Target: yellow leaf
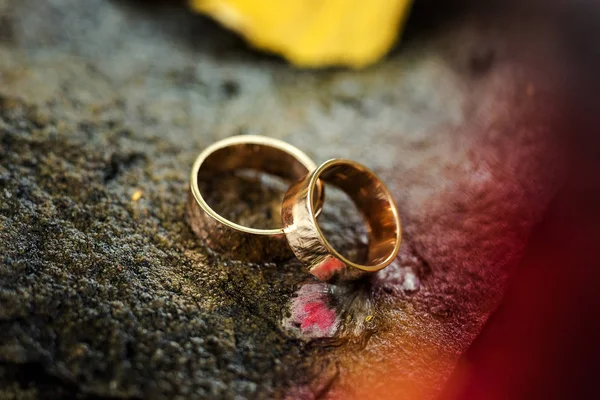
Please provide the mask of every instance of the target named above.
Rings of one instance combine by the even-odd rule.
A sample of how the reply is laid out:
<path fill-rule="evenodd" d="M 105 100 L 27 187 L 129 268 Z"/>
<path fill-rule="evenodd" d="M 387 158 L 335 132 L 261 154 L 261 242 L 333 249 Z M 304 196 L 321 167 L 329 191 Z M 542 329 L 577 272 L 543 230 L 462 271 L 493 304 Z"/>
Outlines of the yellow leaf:
<path fill-rule="evenodd" d="M 413 0 L 191 0 L 192 7 L 197 11 L 208 14 L 229 28 L 240 33 L 256 47 L 281 54 L 297 66 L 314 67 L 336 65 L 343 65 L 358 68 L 374 63 L 384 56 L 396 40 L 399 30 Z"/>

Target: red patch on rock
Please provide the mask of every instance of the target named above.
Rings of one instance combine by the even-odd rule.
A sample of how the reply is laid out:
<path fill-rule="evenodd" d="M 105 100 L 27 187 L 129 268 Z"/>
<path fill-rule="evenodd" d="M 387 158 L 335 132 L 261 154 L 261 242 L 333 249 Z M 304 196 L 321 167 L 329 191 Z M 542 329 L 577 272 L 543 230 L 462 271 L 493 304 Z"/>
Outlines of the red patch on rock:
<path fill-rule="evenodd" d="M 302 337 L 311 338 L 328 337 L 332 337 L 338 328 L 339 320 L 335 310 L 329 307 L 329 286 L 325 283 L 320 282 L 318 283 L 311 283 L 302 285 L 297 292 L 295 297 L 291 300 L 290 307 L 291 315 L 282 321 L 284 327 Z"/>
<path fill-rule="evenodd" d="M 324 302 L 312 302 L 304 305 L 303 310 L 305 314 L 304 318 L 301 322 L 301 329 L 304 330 L 310 329 L 316 327 L 322 331 L 329 330 L 335 322 L 336 318 L 335 312 L 327 307 Z"/>

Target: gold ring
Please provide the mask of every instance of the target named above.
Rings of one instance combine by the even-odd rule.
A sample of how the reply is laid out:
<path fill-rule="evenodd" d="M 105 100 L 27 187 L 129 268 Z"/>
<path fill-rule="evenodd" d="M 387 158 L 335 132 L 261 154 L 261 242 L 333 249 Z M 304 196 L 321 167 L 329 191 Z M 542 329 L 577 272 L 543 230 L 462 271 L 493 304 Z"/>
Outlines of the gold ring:
<path fill-rule="evenodd" d="M 251 261 L 278 260 L 288 258 L 293 256 L 286 242 L 283 228 L 271 229 L 257 229 L 240 225 L 221 216 L 208 205 L 199 188 L 199 180 L 212 178 L 215 173 L 229 172 L 240 169 L 250 169 L 264 172 L 293 182 L 297 181 L 316 168 L 315 163 L 304 153 L 295 147 L 282 141 L 262 136 L 244 135 L 231 137 L 214 143 L 201 152 L 193 165 L 190 177 L 190 191 L 186 208 L 188 219 L 194 233 L 204 241 L 208 247 L 233 259 Z M 317 206 L 323 202 L 322 184 L 317 187 Z"/>
<path fill-rule="evenodd" d="M 296 257 L 304 264 L 310 273 L 324 281 L 332 282 L 357 278 L 367 272 L 373 272 L 383 269 L 393 261 L 399 251 L 401 240 L 401 227 L 399 215 L 392 194 L 384 184 L 372 171 L 360 164 L 349 160 L 333 159 L 324 163 L 301 180 L 291 186 L 285 195 L 282 207 L 282 219 L 287 240 Z M 369 246 L 365 262 L 361 264 L 350 261 L 333 248 L 324 236 L 317 222 L 317 216 L 314 198 L 315 191 L 321 181 L 337 186 L 349 196 L 363 215 L 367 226 L 369 241 Z"/>

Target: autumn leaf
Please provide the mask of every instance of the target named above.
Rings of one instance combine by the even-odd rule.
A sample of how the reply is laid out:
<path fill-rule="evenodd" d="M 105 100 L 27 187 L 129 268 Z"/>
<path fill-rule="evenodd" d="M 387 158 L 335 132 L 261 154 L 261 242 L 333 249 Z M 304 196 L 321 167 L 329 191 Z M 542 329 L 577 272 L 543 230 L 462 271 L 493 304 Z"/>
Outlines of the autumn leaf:
<path fill-rule="evenodd" d="M 341 65 L 359 68 L 372 64 L 382 58 L 396 41 L 401 26 L 408 13 L 412 0 L 290 0 L 284 1 L 262 0 L 190 0 L 193 9 L 211 16 L 227 27 L 241 34 L 255 47 L 280 54 L 297 66 L 306 67 L 317 67 Z"/>

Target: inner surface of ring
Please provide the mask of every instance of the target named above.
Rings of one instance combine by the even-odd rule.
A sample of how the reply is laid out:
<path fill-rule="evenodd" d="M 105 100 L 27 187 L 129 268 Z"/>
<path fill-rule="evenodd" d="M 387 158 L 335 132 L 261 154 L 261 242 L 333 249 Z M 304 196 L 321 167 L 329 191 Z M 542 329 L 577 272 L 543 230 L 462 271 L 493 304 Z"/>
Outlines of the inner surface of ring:
<path fill-rule="evenodd" d="M 271 174 L 286 179 L 295 181 L 303 177 L 307 172 L 307 168 L 291 154 L 281 149 L 261 144 L 247 143 L 234 144 L 216 150 L 206 158 L 200 167 L 198 174 L 198 179 L 204 179 L 209 178 L 216 172 L 228 172 L 243 169 L 251 169 Z"/>
<path fill-rule="evenodd" d="M 367 225 L 369 241 L 369 247 L 365 266 L 375 266 L 385 261 L 394 253 L 399 237 L 399 231 L 396 216 L 395 207 L 391 202 L 388 192 L 379 179 L 370 172 L 347 164 L 338 164 L 330 167 L 323 171 L 319 177 L 322 181 L 333 185 L 341 189 L 352 199 L 364 217 Z M 314 199 L 312 205 L 314 210 Z"/>
<path fill-rule="evenodd" d="M 243 172 L 250 170 L 277 177 L 287 181 L 296 181 L 303 177 L 308 172 L 307 167 L 292 154 L 284 150 L 263 144 L 247 143 L 238 143 L 217 149 L 206 157 L 201 164 L 197 175 L 198 183 L 202 197 L 213 212 L 242 227 L 251 226 L 265 230 L 277 229 L 273 224 L 280 226 L 280 221 L 276 220 L 280 214 L 279 210 L 272 209 L 280 206 L 285 187 L 281 187 L 281 182 L 258 180 L 251 182 L 243 178 Z M 210 201 L 220 191 L 215 189 L 216 185 L 235 191 L 215 203 Z M 267 187 L 266 183 L 280 183 L 278 191 L 271 185 Z M 254 185 L 263 183 L 261 187 L 254 187 Z M 234 216 L 240 221 L 231 221 Z M 236 201 L 231 201 L 232 196 Z"/>

